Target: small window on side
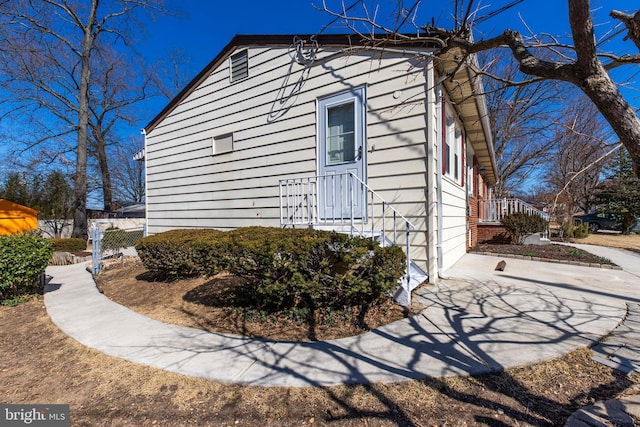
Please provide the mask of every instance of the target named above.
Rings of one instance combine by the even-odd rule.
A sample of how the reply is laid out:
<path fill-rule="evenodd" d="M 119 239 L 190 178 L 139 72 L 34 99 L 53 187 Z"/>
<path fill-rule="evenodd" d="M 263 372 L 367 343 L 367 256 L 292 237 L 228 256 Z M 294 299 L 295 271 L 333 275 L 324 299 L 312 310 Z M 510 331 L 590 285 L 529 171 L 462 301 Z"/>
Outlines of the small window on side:
<path fill-rule="evenodd" d="M 233 151 L 233 134 L 232 133 L 213 137 L 212 150 L 213 155 L 216 155 L 231 152 Z"/>
<path fill-rule="evenodd" d="M 246 78 L 248 77 L 248 50 L 245 49 L 231 56 L 230 61 L 230 80 L 232 83 Z"/>

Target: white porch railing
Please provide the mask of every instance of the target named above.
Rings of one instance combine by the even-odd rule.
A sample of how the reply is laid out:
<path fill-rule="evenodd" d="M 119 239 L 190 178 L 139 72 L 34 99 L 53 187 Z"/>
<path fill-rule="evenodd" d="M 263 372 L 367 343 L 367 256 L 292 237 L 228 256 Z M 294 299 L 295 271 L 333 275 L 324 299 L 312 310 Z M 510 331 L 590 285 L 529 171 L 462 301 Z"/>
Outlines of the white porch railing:
<path fill-rule="evenodd" d="M 515 213 L 520 212 L 539 215 L 544 219 L 548 221 L 550 215 L 542 211 L 519 199 L 513 198 L 504 198 L 502 199 L 489 199 L 485 200 L 481 199 L 479 202 L 479 222 L 484 223 L 499 223 L 506 216 Z"/>
<path fill-rule="evenodd" d="M 280 227 L 295 226 L 303 226 L 328 229 L 378 240 L 383 247 L 389 244 L 395 245 L 404 243 L 407 262 L 407 271 L 402 285 L 410 302 L 410 293 L 413 288 L 411 284 L 412 275 L 411 244 L 410 233 L 416 228 L 413 224 L 366 184 L 352 173 L 328 175 L 279 180 L 280 209 Z"/>

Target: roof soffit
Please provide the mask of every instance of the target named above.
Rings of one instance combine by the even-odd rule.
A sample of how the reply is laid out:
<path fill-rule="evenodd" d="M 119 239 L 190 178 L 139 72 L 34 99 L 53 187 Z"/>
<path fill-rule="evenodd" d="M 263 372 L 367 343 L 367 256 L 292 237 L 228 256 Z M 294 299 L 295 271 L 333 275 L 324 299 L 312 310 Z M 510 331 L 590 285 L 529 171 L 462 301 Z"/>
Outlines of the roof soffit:
<path fill-rule="evenodd" d="M 486 178 L 489 183 L 495 183 L 497 169 L 484 97 L 482 93 L 482 86 L 478 76 L 469 65 L 459 63 L 463 53 L 458 49 L 452 49 L 439 56 L 438 70 L 441 75 L 453 74 L 442 82 L 450 100 L 454 104 L 458 111 L 467 135 L 467 140 L 471 145 L 479 162 L 486 169 Z"/>

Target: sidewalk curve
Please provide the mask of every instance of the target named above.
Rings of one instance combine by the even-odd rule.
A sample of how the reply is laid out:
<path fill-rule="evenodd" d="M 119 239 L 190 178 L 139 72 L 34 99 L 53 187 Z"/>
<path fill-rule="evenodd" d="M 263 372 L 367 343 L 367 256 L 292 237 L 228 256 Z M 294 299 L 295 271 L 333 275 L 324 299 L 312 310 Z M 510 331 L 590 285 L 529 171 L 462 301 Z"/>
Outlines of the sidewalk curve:
<path fill-rule="evenodd" d="M 209 332 L 163 323 L 138 314 L 110 300 L 99 292 L 85 264 L 49 267 L 46 273 L 52 277 L 45 292 L 45 304 L 52 321 L 63 331 L 81 343 L 112 356 L 174 372 L 224 382 L 264 386 L 325 386 L 350 383 L 392 382 L 430 377 L 480 374 L 557 357 L 577 348 L 592 345 L 608 333 L 625 317 L 627 301 L 640 303 L 637 277 L 626 272 L 510 259 L 504 272 L 493 271 L 499 257 L 467 254 L 448 273 L 451 278 L 441 281 L 438 287 L 430 286 L 417 290 L 416 296 L 426 307 L 420 315 L 399 321 L 358 336 L 323 342 L 277 342 Z"/>

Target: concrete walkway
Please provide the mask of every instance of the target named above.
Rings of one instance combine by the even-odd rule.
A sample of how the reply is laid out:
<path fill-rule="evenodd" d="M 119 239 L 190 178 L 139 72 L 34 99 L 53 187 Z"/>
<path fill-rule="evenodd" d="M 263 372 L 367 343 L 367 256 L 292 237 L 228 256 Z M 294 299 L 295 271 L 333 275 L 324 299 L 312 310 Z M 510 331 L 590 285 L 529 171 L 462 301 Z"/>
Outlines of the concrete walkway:
<path fill-rule="evenodd" d="M 351 383 L 390 382 L 432 377 L 479 374 L 532 363 L 560 356 L 574 349 L 592 345 L 611 332 L 625 316 L 628 303 L 640 303 L 640 282 L 637 270 L 631 272 L 508 259 L 504 273 L 493 270 L 500 257 L 466 254 L 448 273 L 450 278 L 442 281 L 438 288 L 426 287 L 418 290 L 416 298 L 427 306 L 421 315 L 393 323 L 359 336 L 324 342 L 276 342 L 208 332 L 167 324 L 147 318 L 113 302 L 97 291 L 96 287 L 84 264 L 48 268 L 46 273 L 53 277 L 46 289 L 45 304 L 52 320 L 63 331 L 81 343 L 113 356 L 183 374 L 224 382 L 266 386 L 322 386 Z M 640 266 L 640 257 L 624 253 L 620 265 Z"/>

